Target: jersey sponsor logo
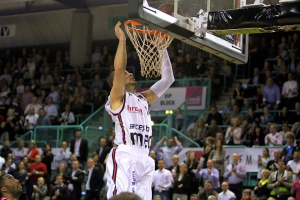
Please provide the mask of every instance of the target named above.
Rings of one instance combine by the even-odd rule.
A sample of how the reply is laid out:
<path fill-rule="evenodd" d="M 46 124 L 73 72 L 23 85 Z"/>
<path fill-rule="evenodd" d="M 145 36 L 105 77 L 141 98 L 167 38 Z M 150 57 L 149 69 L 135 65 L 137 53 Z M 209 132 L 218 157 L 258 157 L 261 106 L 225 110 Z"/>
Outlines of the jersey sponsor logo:
<path fill-rule="evenodd" d="M 129 112 L 143 114 L 143 110 L 141 108 L 133 106 L 127 105 L 127 109 Z"/>
<path fill-rule="evenodd" d="M 146 135 L 142 135 L 144 134 L 134 132 L 130 132 L 130 136 L 132 144 L 133 145 L 143 147 L 147 149 L 150 149 L 150 145 L 152 136 Z"/>
<path fill-rule="evenodd" d="M 134 124 L 130 124 L 129 129 L 131 130 L 130 135 L 130 137 L 132 145 L 134 145 L 150 149 L 151 138 L 152 137 L 147 134 L 144 134 L 150 132 L 150 127 L 146 125 Z"/>

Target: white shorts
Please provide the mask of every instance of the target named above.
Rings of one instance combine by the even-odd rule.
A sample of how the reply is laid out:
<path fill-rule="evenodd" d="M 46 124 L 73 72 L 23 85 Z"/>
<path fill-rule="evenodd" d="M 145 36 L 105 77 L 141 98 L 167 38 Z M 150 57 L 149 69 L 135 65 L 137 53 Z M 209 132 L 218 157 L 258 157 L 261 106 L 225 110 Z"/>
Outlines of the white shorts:
<path fill-rule="evenodd" d="M 153 177 L 155 169 L 155 164 L 153 159 L 143 152 L 143 153 L 136 148 L 129 146 L 121 145 L 112 149 L 107 160 L 106 165 L 107 185 L 108 189 L 107 196 L 108 199 L 122 192 L 130 192 L 135 193 L 140 196 L 144 200 L 152 200 L 152 193 L 151 186 L 153 181 Z"/>

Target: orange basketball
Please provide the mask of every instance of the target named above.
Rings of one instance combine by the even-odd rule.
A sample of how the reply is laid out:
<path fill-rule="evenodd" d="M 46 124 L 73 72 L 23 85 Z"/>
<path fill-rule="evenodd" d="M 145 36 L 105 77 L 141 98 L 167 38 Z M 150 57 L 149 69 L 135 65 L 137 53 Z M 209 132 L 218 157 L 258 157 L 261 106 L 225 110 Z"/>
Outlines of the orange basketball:
<path fill-rule="evenodd" d="M 158 11 L 159 10 L 169 15 L 174 16 L 174 3 L 168 2 L 165 3 L 158 7 Z M 183 13 L 180 7 L 178 6 L 177 12 L 178 14 L 183 16 Z"/>

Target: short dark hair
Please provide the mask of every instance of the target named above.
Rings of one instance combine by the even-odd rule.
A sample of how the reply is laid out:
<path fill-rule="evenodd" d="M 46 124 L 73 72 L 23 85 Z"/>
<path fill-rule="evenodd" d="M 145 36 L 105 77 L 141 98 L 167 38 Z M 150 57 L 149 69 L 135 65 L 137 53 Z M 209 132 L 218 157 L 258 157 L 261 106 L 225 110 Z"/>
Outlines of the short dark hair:
<path fill-rule="evenodd" d="M 114 196 L 108 200 L 126 200 L 124 199 L 129 200 L 142 200 L 141 197 L 140 197 L 137 195 L 133 193 L 125 192 L 121 192 L 123 193 L 118 194 L 120 195 Z"/>
<path fill-rule="evenodd" d="M 115 73 L 115 71 L 113 71 L 109 76 L 107 79 L 108 85 L 109 83 L 110 88 L 112 88 L 113 84 L 114 77 Z"/>

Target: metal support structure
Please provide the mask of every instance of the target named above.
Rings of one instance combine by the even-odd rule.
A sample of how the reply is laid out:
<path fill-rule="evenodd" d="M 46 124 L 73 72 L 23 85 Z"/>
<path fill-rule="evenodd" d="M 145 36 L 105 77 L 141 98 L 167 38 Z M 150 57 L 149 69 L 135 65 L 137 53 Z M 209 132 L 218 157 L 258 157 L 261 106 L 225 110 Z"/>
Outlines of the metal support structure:
<path fill-rule="evenodd" d="M 35 1 L 31 1 L 31 2 L 26 1 L 25 6 L 25 11 L 28 11 L 32 5 L 33 5 Z"/>

